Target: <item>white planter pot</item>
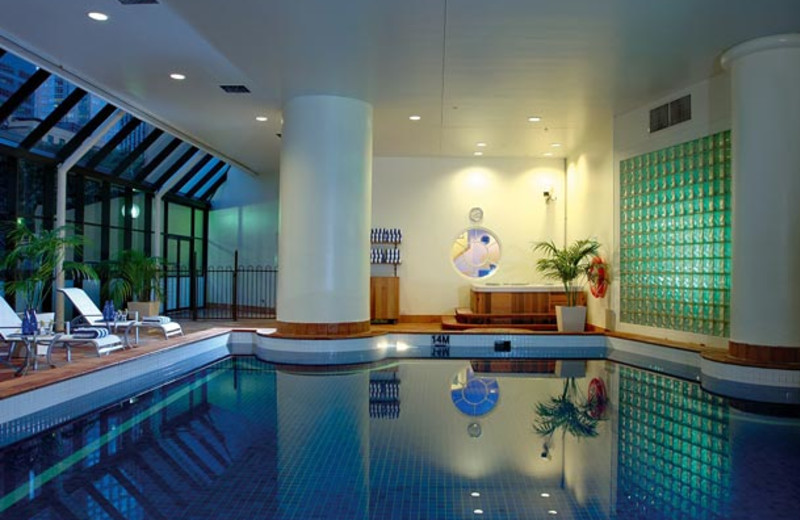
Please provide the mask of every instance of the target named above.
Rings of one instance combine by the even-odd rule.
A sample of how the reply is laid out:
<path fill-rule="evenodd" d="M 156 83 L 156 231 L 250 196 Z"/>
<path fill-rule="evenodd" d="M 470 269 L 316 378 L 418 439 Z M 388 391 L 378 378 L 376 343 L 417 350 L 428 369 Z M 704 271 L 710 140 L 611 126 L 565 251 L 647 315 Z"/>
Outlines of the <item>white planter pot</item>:
<path fill-rule="evenodd" d="M 569 307 L 565 306 L 556 306 L 557 327 L 559 332 L 583 332 L 585 328 L 586 316 L 586 306 L 573 306 Z"/>

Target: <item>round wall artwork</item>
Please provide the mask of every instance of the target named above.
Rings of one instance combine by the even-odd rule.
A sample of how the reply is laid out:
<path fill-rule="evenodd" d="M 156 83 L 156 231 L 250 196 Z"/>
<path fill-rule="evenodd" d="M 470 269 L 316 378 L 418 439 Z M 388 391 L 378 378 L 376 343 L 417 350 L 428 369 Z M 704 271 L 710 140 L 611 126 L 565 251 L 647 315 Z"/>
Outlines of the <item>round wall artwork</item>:
<path fill-rule="evenodd" d="M 463 275 L 470 278 L 483 278 L 489 276 L 495 272 L 499 264 L 501 253 L 499 241 L 493 233 L 485 228 L 474 227 L 464 230 L 455 240 L 451 249 L 451 260 L 455 268 Z"/>

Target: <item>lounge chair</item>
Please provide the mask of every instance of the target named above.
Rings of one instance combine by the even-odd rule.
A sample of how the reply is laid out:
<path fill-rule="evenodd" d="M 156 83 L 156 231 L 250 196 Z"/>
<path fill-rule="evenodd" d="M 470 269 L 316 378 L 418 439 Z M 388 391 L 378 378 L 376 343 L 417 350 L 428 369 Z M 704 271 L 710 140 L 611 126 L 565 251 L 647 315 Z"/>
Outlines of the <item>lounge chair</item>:
<path fill-rule="evenodd" d="M 49 365 L 55 366 L 51 361 L 52 351 L 55 346 L 62 346 L 67 348 L 68 361 L 70 357 L 70 348 L 74 346 L 93 346 L 99 357 L 112 351 L 124 348 L 125 344 L 120 337 L 112 334 L 98 338 L 91 338 L 63 334 L 49 335 L 36 337 L 36 345 L 30 346 L 30 350 L 26 349 L 26 358 L 22 367 L 18 372 L 24 372 L 32 363 L 35 370 L 38 364 L 39 346 L 46 346 L 45 354 Z M 0 340 L 9 344 L 8 355 L 8 362 L 11 362 L 17 344 L 26 342 L 21 333 L 22 321 L 15 311 L 9 305 L 4 298 L 0 298 Z M 29 359 L 29 354 L 33 354 L 33 360 Z"/>
<path fill-rule="evenodd" d="M 73 326 L 86 325 L 92 327 L 107 327 L 114 332 L 124 331 L 125 343 L 129 345 L 129 335 L 131 331 L 136 331 L 138 339 L 138 329 L 147 328 L 160 330 L 166 339 L 173 336 L 184 335 L 181 326 L 176 322 L 167 319 L 163 321 L 148 321 L 146 317 L 140 321 L 134 320 L 125 320 L 110 322 L 104 320 L 102 312 L 81 287 L 59 288 L 60 292 L 64 293 L 80 316 L 73 320 Z"/>

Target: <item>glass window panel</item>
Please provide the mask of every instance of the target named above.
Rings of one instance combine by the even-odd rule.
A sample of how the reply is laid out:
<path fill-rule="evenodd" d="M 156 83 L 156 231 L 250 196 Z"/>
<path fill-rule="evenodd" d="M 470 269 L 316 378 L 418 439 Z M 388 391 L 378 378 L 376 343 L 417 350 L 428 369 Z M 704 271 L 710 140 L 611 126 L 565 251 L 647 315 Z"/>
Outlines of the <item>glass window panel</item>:
<path fill-rule="evenodd" d="M 201 271 L 204 267 L 204 241 L 201 239 L 195 239 L 195 243 L 196 263 L 197 261 L 196 268 Z"/>
<path fill-rule="evenodd" d="M 124 227 L 125 216 L 126 207 L 123 211 L 125 204 L 125 189 L 118 185 L 111 185 L 110 194 L 110 220 L 109 224 L 113 226 Z"/>
<path fill-rule="evenodd" d="M 3 179 L 0 183 L 0 221 L 4 221 L 13 218 L 16 212 L 16 207 L 17 195 L 15 190 L 12 194 L 11 190 L 17 183 L 8 181 L 15 179 L 17 175 L 17 161 L 13 158 L 4 155 L 0 155 L 0 179 Z"/>
<path fill-rule="evenodd" d="M 147 182 L 152 183 L 160 179 L 163 174 L 193 145 L 183 142 L 144 180 Z M 175 137 L 170 136 L 170 140 Z"/>
<path fill-rule="evenodd" d="M 203 238 L 203 222 L 204 210 L 198 209 L 194 210 L 195 227 L 194 238 Z"/>
<path fill-rule="evenodd" d="M 169 213 L 168 228 L 169 234 L 174 235 L 191 236 L 191 214 L 192 208 L 174 203 L 169 203 Z"/>
<path fill-rule="evenodd" d="M 212 158 L 201 170 L 196 173 L 193 177 L 179 192 L 184 195 L 194 188 L 195 185 L 207 175 L 210 170 L 216 166 L 220 161 L 216 158 Z"/>
<path fill-rule="evenodd" d="M 101 251 L 102 227 L 95 225 L 88 224 L 84 226 L 84 235 L 86 238 L 86 242 L 84 246 L 84 261 L 89 262 L 96 262 L 100 261 Z"/>
<path fill-rule="evenodd" d="M 104 146 L 119 133 L 122 129 L 130 120 L 132 116 L 126 114 L 107 132 L 103 135 L 90 151 L 85 154 L 78 162 L 79 165 L 85 167 Z M 107 157 L 113 156 L 123 145 L 125 140 L 121 143 Z M 99 171 L 99 167 L 95 168 Z"/>
<path fill-rule="evenodd" d="M 119 176 L 122 178 L 129 180 L 134 178 L 142 168 L 143 168 L 159 154 L 175 137 L 167 133 L 163 133 L 158 139 L 145 150 L 140 159 L 137 160 Z"/>
<path fill-rule="evenodd" d="M 136 127 L 115 149 L 112 153 L 111 153 L 98 165 L 97 170 L 105 172 L 113 172 L 120 163 L 129 156 L 128 155 L 155 129 L 152 125 L 143 122 Z M 144 163 L 144 154 L 125 170 L 131 170 L 138 171 Z M 122 121 L 127 121 L 124 117 Z"/>
<path fill-rule="evenodd" d="M 20 159 L 18 163 L 19 171 L 19 175 L 18 179 L 19 185 L 19 207 L 20 215 L 25 217 L 38 216 L 43 216 L 44 192 L 45 183 L 44 181 L 45 175 L 55 175 L 55 167 Z M 54 182 L 49 184 L 55 191 L 55 184 Z M 50 195 L 55 197 L 55 192 Z"/>
<path fill-rule="evenodd" d="M 147 235 L 143 232 L 137 231 L 133 231 L 132 236 L 131 249 L 139 251 L 145 251 L 145 239 Z"/>
<path fill-rule="evenodd" d="M 112 259 L 116 259 L 121 251 L 125 250 L 124 243 L 124 236 L 125 232 L 123 228 L 111 227 L 109 230 L 109 257 Z"/>
<path fill-rule="evenodd" d="M 0 58 L 0 103 L 7 101 L 29 78 L 37 70 L 37 66 L 8 52 Z M 14 146 L 19 143 L 35 124 L 34 119 L 36 115 L 36 95 L 31 95 L 17 108 L 13 114 L 0 124 L 0 142 Z"/>
<path fill-rule="evenodd" d="M 137 230 L 144 230 L 146 217 L 144 213 L 146 206 L 145 202 L 146 196 L 144 192 L 134 192 L 132 200 L 132 229 Z"/>
<path fill-rule="evenodd" d="M 19 143 L 47 117 L 75 88 L 73 84 L 57 76 L 50 76 L 34 93 L 28 101 L 32 100 L 33 108 L 33 114 L 29 116 L 24 116 L 19 113 L 28 110 L 27 101 L 10 117 L 6 130 L 14 135 L 6 135 L 5 137 Z M 58 138 L 62 145 L 72 136 L 64 134 L 59 137 L 56 132 L 52 131 L 46 137 L 43 142 L 47 143 L 49 138 L 54 144 Z"/>
<path fill-rule="evenodd" d="M 64 145 L 106 105 L 105 101 L 90 93 L 87 93 L 78 104 L 73 107 L 60 121 L 56 123 L 40 141 L 33 146 L 32 150 L 47 155 L 54 156 Z"/>
<path fill-rule="evenodd" d="M 84 196 L 84 223 L 102 224 L 102 183 L 87 178 L 84 185 L 85 189 Z"/>

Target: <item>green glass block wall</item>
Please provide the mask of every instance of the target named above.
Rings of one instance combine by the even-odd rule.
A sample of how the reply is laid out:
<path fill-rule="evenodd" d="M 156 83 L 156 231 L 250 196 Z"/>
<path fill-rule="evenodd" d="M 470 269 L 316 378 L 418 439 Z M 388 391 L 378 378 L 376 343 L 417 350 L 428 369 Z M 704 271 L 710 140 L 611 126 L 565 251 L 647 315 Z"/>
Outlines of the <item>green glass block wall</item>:
<path fill-rule="evenodd" d="M 620 365 L 620 382 L 617 515 L 621 518 L 657 520 L 662 519 L 710 519 L 725 518 L 730 500 L 730 489 L 725 485 L 731 472 L 727 400 L 703 392 L 697 384 L 639 370 Z"/>
<path fill-rule="evenodd" d="M 731 240 L 730 209 L 731 194 L 730 130 L 624 160 L 620 164 L 620 318 L 622 322 L 724 337 L 729 336 L 729 315 Z"/>

